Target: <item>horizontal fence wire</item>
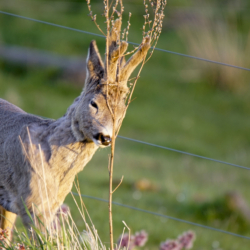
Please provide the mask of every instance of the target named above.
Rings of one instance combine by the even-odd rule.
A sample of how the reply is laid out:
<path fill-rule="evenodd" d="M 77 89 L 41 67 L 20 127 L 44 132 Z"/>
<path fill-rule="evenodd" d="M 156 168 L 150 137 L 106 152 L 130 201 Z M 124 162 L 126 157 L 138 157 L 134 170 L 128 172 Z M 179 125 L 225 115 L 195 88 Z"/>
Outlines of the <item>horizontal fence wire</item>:
<path fill-rule="evenodd" d="M 101 37 L 105 38 L 105 36 L 98 34 L 82 30 L 69 27 L 53 23 L 40 20 L 27 17 L 11 13 L 2 11 L 0 9 L 0 13 L 2 14 L 11 16 L 24 19 L 27 20 L 36 22 L 52 26 L 69 30 L 78 32 L 83 33 L 90 35 Z"/>
<path fill-rule="evenodd" d="M 227 231 L 221 229 L 215 228 L 201 224 L 196 223 L 188 221 L 170 216 L 154 212 L 146 210 L 128 205 L 116 202 L 113 201 L 112 204 L 123 207 L 127 208 L 141 212 L 169 219 L 173 220 L 187 224 L 194 226 L 200 227 L 202 228 L 211 230 L 222 233 L 237 237 L 245 239 L 250 240 L 250 237 L 242 235 Z M 70 192 L 75 196 L 80 196 L 86 198 L 93 199 L 99 201 L 101 201 L 106 203 L 110 202 L 108 200 L 100 198 L 82 194 L 74 193 L 76 192 Z"/>
<path fill-rule="evenodd" d="M 142 141 L 131 138 L 126 137 L 122 136 L 119 136 L 117 137 L 123 139 L 138 143 L 142 144 L 159 148 L 175 152 L 179 153 L 184 154 L 195 157 L 207 160 L 232 166 L 239 168 L 246 169 L 246 170 L 250 170 L 250 168 L 248 167 L 243 166 L 227 162 L 211 158 L 203 156 L 202 156 L 195 154 L 186 152 L 171 148 L 158 145 Z"/>
<path fill-rule="evenodd" d="M 240 168 L 250 170 L 250 168 L 231 163 L 202 156 L 182 151 L 166 147 L 161 146 L 146 142 L 141 141 L 134 139 L 121 136 L 117 136 L 120 138 L 124 139 L 143 144 L 168 150 L 188 155 L 208 160 L 224 164 L 229 165 Z M 87 34 L 104 38 L 105 36 L 98 34 L 82 30 L 72 28 L 48 22 L 35 19 L 18 15 L 11 13 L 0 11 L 1 14 L 4 14 L 20 18 L 45 24 L 53 26 L 70 30 Z M 226 66 L 233 67 L 241 69 L 250 71 L 250 69 L 240 67 L 232 65 L 209 60 L 192 56 L 179 53 L 162 49 L 158 48 L 154 48 L 157 50 L 164 52 L 171 53 L 192 58 L 195 59 L 203 60 L 208 62 L 220 64 Z M 138 45 L 140 44 L 129 42 L 131 44 Z"/>
<path fill-rule="evenodd" d="M 168 147 L 162 146 L 155 144 L 139 140 L 118 135 L 117 137 L 121 139 L 127 140 L 130 141 L 137 143 L 143 144 L 145 145 L 154 147 L 166 150 L 191 156 L 215 162 L 231 166 L 247 170 L 250 170 L 250 168 L 248 167 L 243 166 L 227 162 L 219 160 L 216 159 L 203 156 L 191 153 L 179 150 Z M 46 117 L 41 116 L 38 117 L 45 119 L 51 119 Z"/>
<path fill-rule="evenodd" d="M 161 214 L 154 212 L 123 204 L 117 202 L 113 202 L 113 204 L 119 206 L 127 208 L 157 216 L 173 220 L 191 225 L 196 226 L 226 234 L 238 237 L 245 239 L 250 240 L 250 237 L 233 233 L 231 232 L 215 228 L 200 224 L 184 220 L 170 216 Z M 250 168 L 230 163 L 210 158 L 190 153 L 170 148 L 161 146 L 154 144 L 146 142 L 141 141 L 134 139 L 121 136 L 118 136 L 119 138 L 151 146 L 172 151 L 192 156 L 212 161 L 232 166 L 245 169 L 250 170 Z M 40 20 L 14 14 L 8 12 L 0 11 L 1 14 L 12 16 L 40 23 L 74 31 L 104 38 L 105 36 L 98 34 L 90 32 L 69 27 Z M 233 65 L 228 64 L 215 61 L 197 57 L 188 55 L 159 48 L 154 49 L 162 52 L 169 53 L 190 58 L 221 65 L 239 69 L 244 70 L 250 71 L 250 69 Z M 93 199 L 108 203 L 108 200 L 81 194 L 82 197 Z M 138 46 L 139 44 L 131 42 L 128 43 Z M 76 192 L 71 194 L 79 196 Z"/>
<path fill-rule="evenodd" d="M 137 140 L 134 139 L 121 136 L 117 136 L 120 138 L 132 141 L 139 143 L 164 149 L 180 153 L 196 157 L 224 164 L 240 168 L 250 170 L 250 168 L 231 163 L 226 162 L 219 160 L 214 159 L 198 155 L 182 151 L 170 148 L 157 145 L 150 143 Z M 21 18 L 32 21 L 53 26 L 70 30 L 87 34 L 104 38 L 105 36 L 82 30 L 71 28 L 69 27 L 56 24 L 35 19 L 18 15 L 11 13 L 0 11 L 1 14 L 4 14 L 16 17 Z M 191 56 L 161 49 L 157 48 L 154 49 L 164 52 L 176 54 L 183 56 L 189 57 L 195 59 L 203 60 L 208 62 L 220 64 L 226 66 L 237 68 L 250 71 L 250 69 L 238 67 L 238 66 L 231 65 L 218 62 L 205 59 Z M 138 44 L 130 42 L 131 44 L 138 45 L 140 44 Z"/>
<path fill-rule="evenodd" d="M 89 35 L 96 36 L 100 37 L 105 38 L 105 36 L 98 34 L 82 30 L 69 27 L 53 23 L 40 20 L 27 17 L 3 11 L 0 11 L 1 14 L 7 15 L 32 21 L 61 28 L 69 30 L 87 34 Z M 203 58 L 198 57 L 180 53 L 163 49 L 159 48 L 155 48 L 155 50 L 163 52 L 172 54 L 189 58 L 199 60 L 210 63 L 212 63 L 220 65 L 243 70 L 250 71 L 250 69 L 248 68 L 238 66 L 220 62 Z M 130 42 L 127 43 L 138 46 L 141 44 Z"/>

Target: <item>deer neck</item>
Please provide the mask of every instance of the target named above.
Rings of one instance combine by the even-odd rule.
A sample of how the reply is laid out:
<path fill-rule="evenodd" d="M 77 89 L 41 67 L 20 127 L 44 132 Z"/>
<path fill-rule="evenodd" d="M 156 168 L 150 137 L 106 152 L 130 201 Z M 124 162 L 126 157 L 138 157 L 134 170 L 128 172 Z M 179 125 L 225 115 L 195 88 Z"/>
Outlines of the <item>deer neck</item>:
<path fill-rule="evenodd" d="M 76 174 L 83 169 L 83 168 L 90 160 L 98 147 L 92 142 L 86 140 L 80 141 L 77 140 L 72 131 L 72 118 L 75 102 L 69 108 L 66 114 L 62 117 L 57 120 L 51 122 L 32 131 L 36 133 L 34 137 L 36 141 L 32 140 L 34 144 L 40 144 L 43 152 L 44 157 L 44 161 L 48 164 L 50 168 L 53 168 L 55 173 L 60 175 L 61 173 L 64 175 L 69 172 L 73 172 L 71 174 Z"/>
<path fill-rule="evenodd" d="M 42 132 L 41 138 L 42 137 L 41 139 L 46 139 L 50 145 L 64 146 L 70 144 L 78 142 L 72 131 L 72 125 L 71 127 L 72 120 L 72 116 L 74 111 L 75 105 L 75 101 L 68 109 L 65 115 L 57 120 L 53 121 L 45 130 L 43 134 Z"/>
<path fill-rule="evenodd" d="M 30 165 L 34 171 L 33 172 L 32 185 L 36 186 L 39 178 L 45 178 L 48 187 L 57 190 L 56 201 L 59 205 L 62 203 L 66 195 L 70 192 L 75 177 L 85 166 L 91 159 L 98 147 L 92 142 L 84 141 L 78 142 L 71 131 L 71 117 L 70 113 L 66 113 L 66 115 L 54 121 L 50 120 L 45 120 L 40 124 L 34 124 L 29 127 L 30 136 L 26 137 L 23 143 L 25 153 L 28 157 Z"/>
<path fill-rule="evenodd" d="M 71 118 L 67 115 L 54 122 L 55 127 L 53 135 L 50 139 L 51 156 L 49 161 L 49 165 L 53 169 L 53 173 L 59 185 L 58 194 L 58 199 L 59 203 L 63 202 L 66 196 L 71 189 L 75 177 L 85 166 L 91 159 L 94 154 L 98 148 L 94 142 L 83 141 L 81 142 L 77 141 L 73 134 L 71 130 Z"/>

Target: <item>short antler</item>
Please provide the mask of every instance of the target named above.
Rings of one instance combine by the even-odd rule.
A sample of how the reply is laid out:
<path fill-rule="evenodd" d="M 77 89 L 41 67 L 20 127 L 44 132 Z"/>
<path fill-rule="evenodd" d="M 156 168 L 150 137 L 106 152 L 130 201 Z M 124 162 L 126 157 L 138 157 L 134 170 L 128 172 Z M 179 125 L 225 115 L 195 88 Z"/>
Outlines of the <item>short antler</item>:
<path fill-rule="evenodd" d="M 89 55 L 87 61 L 87 65 L 88 73 L 87 82 L 91 77 L 96 76 L 100 79 L 107 80 L 110 82 L 108 83 L 120 82 L 124 82 L 125 84 L 132 73 L 135 69 L 142 61 L 145 57 L 151 45 L 150 43 L 151 41 L 150 37 L 145 37 L 142 42 L 137 51 L 131 56 L 127 62 L 125 62 L 124 53 L 127 51 L 128 43 L 124 41 L 120 41 L 121 23 L 121 19 L 117 19 L 114 23 L 111 31 L 109 35 L 108 65 L 105 64 L 105 68 L 104 66 L 97 47 L 95 41 L 91 42 L 89 50 Z M 104 77 L 102 76 L 104 71 Z M 108 75 L 107 73 L 108 69 Z"/>
<path fill-rule="evenodd" d="M 110 33 L 109 40 L 109 46 L 108 65 L 108 71 L 109 81 L 111 82 L 116 82 L 118 62 L 120 61 L 119 58 L 121 58 L 127 49 L 128 45 L 127 42 L 123 41 L 120 42 L 121 21 L 121 19 L 116 19 L 114 23 L 113 27 Z M 105 68 L 105 76 L 107 76 L 107 65 Z"/>
<path fill-rule="evenodd" d="M 130 58 L 122 68 L 121 71 L 120 81 L 127 81 L 130 76 L 135 69 L 139 64 L 145 57 L 151 45 L 150 44 L 151 40 L 150 37 L 145 37 L 143 40 L 136 53 L 130 57 Z"/>

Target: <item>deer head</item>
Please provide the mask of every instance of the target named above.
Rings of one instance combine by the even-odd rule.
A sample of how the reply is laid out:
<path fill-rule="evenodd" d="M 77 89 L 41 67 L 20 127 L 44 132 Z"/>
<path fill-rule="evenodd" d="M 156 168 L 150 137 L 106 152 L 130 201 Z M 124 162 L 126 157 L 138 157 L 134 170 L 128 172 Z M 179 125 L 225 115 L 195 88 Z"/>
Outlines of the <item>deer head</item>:
<path fill-rule="evenodd" d="M 113 131 L 113 123 L 115 123 L 115 130 L 121 122 L 126 106 L 125 102 L 129 89 L 127 85 L 127 81 L 131 74 L 143 59 L 146 55 L 150 47 L 150 38 L 146 37 L 141 44 L 138 49 L 130 58 L 126 63 L 125 61 L 124 54 L 128 46 L 127 42 L 123 41 L 120 42 L 121 19 L 117 19 L 114 23 L 113 27 L 109 35 L 109 42 L 108 57 L 108 65 L 104 64 L 100 55 L 95 41 L 92 41 L 89 48 L 87 60 L 87 74 L 84 88 L 79 98 L 75 102 L 71 125 L 73 133 L 77 141 L 92 141 L 98 146 L 109 146 L 111 143 L 111 139 Z M 114 119 L 114 111 L 115 113 L 115 119 Z"/>

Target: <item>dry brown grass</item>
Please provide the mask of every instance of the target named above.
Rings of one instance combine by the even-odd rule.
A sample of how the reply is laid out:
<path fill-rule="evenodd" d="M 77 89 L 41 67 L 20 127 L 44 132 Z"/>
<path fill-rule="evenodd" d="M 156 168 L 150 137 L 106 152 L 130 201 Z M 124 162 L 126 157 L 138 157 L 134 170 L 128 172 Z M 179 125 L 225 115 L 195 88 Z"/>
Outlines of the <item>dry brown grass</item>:
<path fill-rule="evenodd" d="M 164 9 L 167 3 L 167 0 L 144 0 L 145 15 L 143 15 L 144 21 L 142 29 L 142 42 L 140 46 L 125 54 L 124 56 L 132 54 L 139 49 L 140 50 L 144 45 L 149 43 L 153 48 L 148 57 L 145 55 L 137 75 L 131 83 L 130 82 L 129 91 L 126 101 L 126 106 L 118 129 L 115 128 L 116 120 L 116 107 L 113 112 L 108 101 L 107 102 L 107 106 L 109 107 L 113 120 L 113 131 L 111 147 L 111 152 L 109 158 L 109 164 L 108 168 L 109 174 L 109 216 L 110 238 L 110 249 L 114 250 L 112 210 L 112 195 L 120 185 L 123 179 L 123 177 L 117 187 L 113 188 L 113 169 L 115 150 L 115 141 L 127 110 L 129 106 L 134 89 L 142 69 L 144 65 L 151 57 L 160 35 L 162 31 L 162 26 L 164 15 Z M 103 31 L 97 21 L 97 15 L 92 12 L 91 0 L 87 0 L 87 4 L 89 12 L 89 15 L 99 30 L 106 38 L 106 71 L 105 71 L 107 82 L 110 82 L 109 72 L 109 51 L 111 35 L 110 36 L 110 31 L 114 29 L 116 31 L 117 41 L 118 44 L 122 44 L 122 39 L 128 40 L 129 30 L 131 25 L 130 20 L 132 13 L 129 13 L 129 18 L 127 22 L 127 26 L 123 29 L 116 30 L 114 20 L 119 19 L 121 24 L 123 20 L 122 18 L 124 11 L 123 0 L 108 1 L 110 0 L 103 0 L 104 8 L 103 16 L 105 17 L 106 31 Z M 119 48 L 119 54 L 120 66 L 122 63 L 122 55 Z M 118 76 L 117 82 L 120 83 L 120 72 Z M 117 105 L 117 97 L 116 95 L 115 108 Z M 107 86 L 107 97 L 108 95 L 108 89 L 109 83 Z"/>
<path fill-rule="evenodd" d="M 247 37 L 245 37 L 237 30 L 236 25 L 229 23 L 225 20 L 216 20 L 202 17 L 204 18 L 199 18 L 199 22 L 193 22 L 186 26 L 183 27 L 178 31 L 186 47 L 187 53 L 191 55 L 237 66 L 248 68 L 250 68 L 250 31 Z M 200 74 L 198 74 L 198 80 L 204 79 L 209 84 L 223 90 L 228 90 L 234 92 L 240 92 L 244 91 L 249 83 L 247 81 L 247 74 L 249 72 L 221 65 L 193 60 L 193 66 L 199 69 Z"/>

